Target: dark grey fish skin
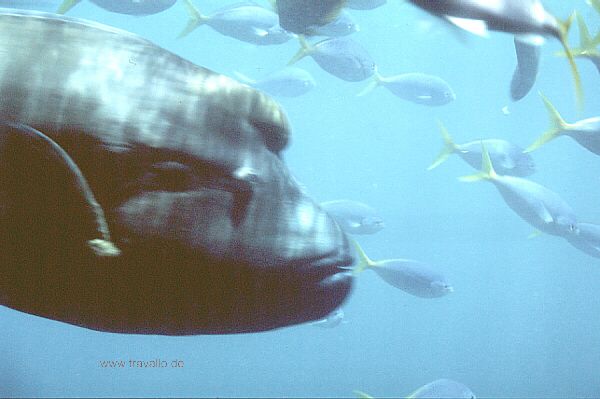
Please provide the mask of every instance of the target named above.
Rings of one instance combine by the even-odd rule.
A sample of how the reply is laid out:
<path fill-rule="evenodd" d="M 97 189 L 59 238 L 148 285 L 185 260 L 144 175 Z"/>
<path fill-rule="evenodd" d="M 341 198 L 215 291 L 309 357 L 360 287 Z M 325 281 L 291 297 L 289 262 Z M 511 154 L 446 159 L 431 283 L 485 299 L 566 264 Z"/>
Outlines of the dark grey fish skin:
<path fill-rule="evenodd" d="M 282 28 L 286 30 L 297 34 L 310 35 L 314 28 L 328 24 L 336 18 L 342 10 L 345 5 L 345 0 L 276 0 L 276 8 L 279 15 L 279 22 Z"/>
<path fill-rule="evenodd" d="M 535 83 L 539 68 L 541 46 L 529 44 L 522 41 L 515 37 L 514 41 L 517 60 L 517 64 L 511 81 L 510 92 L 512 100 L 517 101 L 521 99 L 527 95 Z"/>
<path fill-rule="evenodd" d="M 268 330 L 323 318 L 339 306 L 350 293 L 353 278 L 341 269 L 352 262 L 347 239 L 333 220 L 297 186 L 280 157 L 290 133 L 286 117 L 274 101 L 252 88 L 193 64 L 133 34 L 95 23 L 51 14 L 2 10 L 0 16 L 0 52 L 11 57 L 0 57 L 0 163 L 0 306 L 96 330 L 121 333 L 176 335 L 243 333 Z M 103 212 L 95 212 L 94 201 Z"/>

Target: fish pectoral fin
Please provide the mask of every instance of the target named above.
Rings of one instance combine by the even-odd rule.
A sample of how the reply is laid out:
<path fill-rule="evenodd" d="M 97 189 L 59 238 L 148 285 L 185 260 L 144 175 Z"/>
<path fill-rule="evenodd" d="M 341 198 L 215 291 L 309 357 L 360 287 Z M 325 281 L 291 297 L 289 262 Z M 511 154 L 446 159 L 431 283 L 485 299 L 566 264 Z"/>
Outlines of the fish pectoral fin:
<path fill-rule="evenodd" d="M 554 218 L 543 202 L 539 202 L 536 206 L 535 210 L 537 215 L 542 222 L 543 220 L 543 223 L 548 224 L 554 223 Z"/>
<path fill-rule="evenodd" d="M 417 96 L 417 99 L 424 100 L 428 100 L 432 99 L 432 96 L 430 95 L 421 95 Z"/>
<path fill-rule="evenodd" d="M 481 37 L 488 37 L 489 35 L 487 24 L 485 21 L 481 20 L 472 19 L 455 17 L 451 16 L 444 16 L 444 19 L 451 23 L 453 25 L 463 30 L 471 33 Z"/>
<path fill-rule="evenodd" d="M 95 256 L 115 256 L 120 254 L 119 249 L 112 243 L 103 210 L 97 201 L 80 169 L 66 152 L 53 140 L 39 131 L 22 124 L 0 121 L 0 202 L 2 229 L 10 229 L 12 240 L 26 240 L 34 245 L 48 245 L 62 248 L 74 246 L 73 250 L 86 246 Z"/>

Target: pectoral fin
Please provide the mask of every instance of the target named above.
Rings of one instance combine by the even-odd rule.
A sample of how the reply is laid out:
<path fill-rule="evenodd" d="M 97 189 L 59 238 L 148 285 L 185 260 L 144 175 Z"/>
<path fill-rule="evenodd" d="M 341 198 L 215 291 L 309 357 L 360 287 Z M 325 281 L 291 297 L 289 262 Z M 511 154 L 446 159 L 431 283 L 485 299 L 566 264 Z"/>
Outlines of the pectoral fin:
<path fill-rule="evenodd" d="M 550 224 L 554 222 L 554 218 L 550 212 L 547 208 L 544 203 L 540 202 L 538 202 L 535 207 L 535 211 L 538 217 L 541 221 L 546 224 Z"/>
<path fill-rule="evenodd" d="M 17 240 L 33 241 L 32 246 L 40 245 L 75 248 L 86 247 L 98 256 L 115 256 L 120 253 L 119 249 L 112 243 L 103 210 L 96 200 L 80 169 L 66 152 L 52 139 L 31 127 L 11 122 L 0 122 L 0 210 L 0 228 L 9 230 Z"/>

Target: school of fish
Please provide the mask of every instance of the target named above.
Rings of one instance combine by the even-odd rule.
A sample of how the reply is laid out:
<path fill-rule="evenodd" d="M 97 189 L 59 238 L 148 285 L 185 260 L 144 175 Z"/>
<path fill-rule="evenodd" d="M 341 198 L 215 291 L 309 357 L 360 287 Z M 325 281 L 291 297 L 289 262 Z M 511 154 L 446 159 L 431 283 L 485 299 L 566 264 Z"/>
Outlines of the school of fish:
<path fill-rule="evenodd" d="M 235 78 L 242 83 L 275 97 L 300 97 L 319 86 L 311 73 L 295 65 L 305 58 L 311 58 L 324 71 L 342 81 L 367 83 L 358 96 L 368 95 L 381 85 L 399 99 L 423 106 L 438 107 L 454 102 L 457 96 L 451 85 L 442 78 L 416 71 L 384 76 L 366 47 L 352 37 L 353 33 L 369 27 L 359 26 L 352 14 L 386 6 L 387 0 L 279 0 L 225 4 L 219 9 L 203 15 L 198 0 L 88 0 L 109 12 L 140 16 L 160 13 L 180 2 L 189 19 L 178 34 L 182 41 L 196 39 L 208 28 L 233 39 L 259 46 L 272 46 L 296 40 L 300 49 L 279 70 L 262 77 L 248 76 L 236 71 Z M 572 121 L 566 121 L 550 100 L 540 93 L 540 107 L 546 107 L 551 126 L 525 149 L 500 137 L 476 138 L 463 144 L 455 143 L 443 121 L 437 121 L 444 145 L 427 170 L 436 169 L 454 153 L 478 172 L 459 178 L 464 182 L 488 181 L 496 187 L 503 202 L 534 229 L 535 234 L 542 233 L 563 238 L 577 250 L 600 259 L 600 225 L 581 222 L 577 213 L 560 194 L 528 178 L 537 171 L 532 152 L 561 136 L 568 136 L 592 154 L 600 155 L 600 116 Z M 408 0 L 411 6 L 418 7 L 452 29 L 484 37 L 494 30 L 513 36 L 516 64 L 511 82 L 506 82 L 512 101 L 519 101 L 530 93 L 540 72 L 540 56 L 545 39 L 557 39 L 565 50 L 559 55 L 566 58 L 571 69 L 574 89 L 573 101 L 582 107 L 586 101 L 576 62 L 580 59 L 591 61 L 600 73 L 600 32 L 592 36 L 583 17 L 575 12 L 563 20 L 549 13 L 540 0 L 501 0 L 492 2 L 484 0 Z M 416 260 L 390 257 L 384 260 L 370 260 L 358 242 L 351 239 L 358 262 L 351 269 L 355 277 L 371 269 L 388 285 L 418 298 L 441 298 L 453 292 L 454 288 L 444 275 L 444 266 L 435 267 Z M 346 234 L 354 236 L 376 234 L 385 228 L 385 221 L 372 206 L 352 199 L 334 199 L 320 204 Z M 474 398 L 474 394 L 463 384 L 447 379 L 439 379 L 423 386 L 407 397 L 414 398 L 439 397 Z M 66 14 L 84 0 L 0 0 L 0 7 L 21 8 Z M 340 307 L 322 319 L 312 322 L 316 327 L 333 328 L 348 323 Z M 570 47 L 566 35 L 575 22 L 578 28 L 580 43 Z M 600 13 L 600 0 L 590 0 L 590 4 Z M 357 397 L 370 398 L 365 392 L 355 391 Z"/>

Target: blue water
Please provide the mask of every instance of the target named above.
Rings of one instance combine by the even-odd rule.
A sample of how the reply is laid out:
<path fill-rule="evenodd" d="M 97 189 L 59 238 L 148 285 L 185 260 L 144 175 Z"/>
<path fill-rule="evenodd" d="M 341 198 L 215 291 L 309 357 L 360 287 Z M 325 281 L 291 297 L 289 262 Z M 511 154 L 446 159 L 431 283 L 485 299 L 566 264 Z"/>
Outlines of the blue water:
<path fill-rule="evenodd" d="M 284 157 L 293 173 L 316 201 L 350 198 L 376 207 L 386 221 L 386 228 L 375 235 L 358 237 L 371 259 L 412 258 L 431 264 L 446 274 L 456 291 L 446 297 L 430 300 L 413 297 L 386 284 L 371 271 L 358 276 L 353 294 L 343 306 L 347 323 L 331 330 L 302 325 L 264 333 L 222 336 L 166 337 L 100 333 L 0 307 L 0 396 L 107 396 L 352 397 L 355 388 L 379 398 L 404 396 L 425 383 L 444 377 L 466 383 L 478 397 L 600 397 L 600 261 L 576 250 L 560 238 L 548 236 L 527 239 L 533 229 L 510 210 L 490 183 L 460 183 L 457 178 L 473 171 L 455 155 L 432 172 L 426 170 L 442 146 L 436 120 L 442 120 L 458 143 L 484 137 L 504 138 L 525 147 L 548 127 L 548 118 L 537 91 L 543 92 L 569 121 L 598 115 L 600 76 L 590 62 L 578 61 L 586 96 L 586 109 L 578 114 L 567 61 L 554 55 L 561 47 L 555 40 L 543 47 L 539 78 L 532 92 L 519 103 L 510 103 L 509 86 L 516 60 L 511 35 L 494 34 L 488 39 L 473 38 L 462 44 L 437 25 L 424 33 L 419 27 L 431 18 L 405 3 L 389 0 L 390 5 L 368 12 L 352 12 L 362 27 L 353 37 L 370 50 L 383 76 L 416 71 L 440 76 L 451 84 L 458 98 L 446 107 L 430 108 L 400 100 L 381 87 L 363 98 L 355 96 L 367 83 L 348 83 L 326 74 L 308 57 L 297 64 L 313 74 L 319 85 L 304 97 L 281 100 L 293 127 L 292 142 Z M 133 31 L 198 64 L 230 76 L 235 70 L 256 78 L 282 67 L 299 47 L 294 41 L 278 46 L 256 47 L 223 36 L 203 26 L 182 40 L 174 39 L 188 19 L 182 3 L 163 13 L 141 18 L 110 14 L 85 1 L 68 13 Z M 600 223 L 600 158 L 563 136 L 533 153 L 538 169 L 531 179 L 559 193 L 573 207 L 581 221 Z M 555 15 L 566 17 L 574 7 L 582 11 L 594 34 L 598 28 L 598 16 L 582 1 L 553 0 L 543 2 Z M 167 368 L 130 368 L 130 360 L 150 361 L 156 359 L 166 362 Z M 195 0 L 205 14 L 223 5 L 222 1 Z M 125 367 L 107 367 L 105 361 L 125 361 Z M 570 41 L 577 44 L 578 35 L 575 28 Z M 500 112 L 508 104 L 510 115 Z"/>

